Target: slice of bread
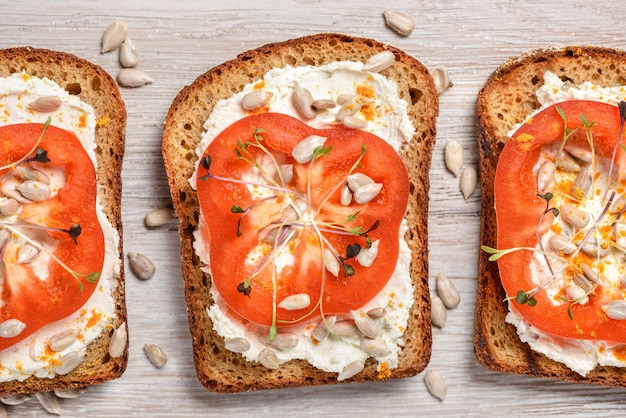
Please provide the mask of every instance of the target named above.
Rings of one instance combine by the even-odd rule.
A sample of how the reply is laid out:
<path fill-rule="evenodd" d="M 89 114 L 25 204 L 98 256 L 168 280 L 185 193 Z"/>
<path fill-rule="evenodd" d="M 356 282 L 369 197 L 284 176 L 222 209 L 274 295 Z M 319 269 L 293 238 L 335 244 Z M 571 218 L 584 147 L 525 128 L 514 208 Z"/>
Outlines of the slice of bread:
<path fill-rule="evenodd" d="M 507 61 L 492 74 L 478 95 L 477 104 L 477 134 L 480 162 L 482 197 L 482 209 L 481 244 L 496 248 L 496 215 L 494 207 L 494 178 L 499 156 L 507 139 L 507 132 L 540 107 L 535 95 L 536 90 L 543 84 L 543 74 L 548 70 L 576 85 L 588 81 L 604 87 L 626 84 L 626 52 L 607 48 L 571 46 L 559 49 L 539 49 Z M 584 377 L 572 371 L 564 365 L 535 352 L 526 344 L 521 342 L 513 325 L 504 323 L 508 310 L 499 276 L 497 263 L 488 261 L 489 254 L 481 251 L 479 255 L 479 270 L 474 332 L 474 350 L 478 362 L 487 368 L 496 371 L 615 386 L 626 386 L 623 368 L 607 367 L 598 367 Z"/>
<path fill-rule="evenodd" d="M 228 351 L 224 346 L 224 340 L 214 330 L 206 310 L 213 302 L 209 292 L 211 277 L 201 270 L 202 264 L 193 251 L 193 233 L 198 224 L 199 211 L 196 193 L 189 184 L 197 160 L 196 147 L 201 139 L 204 124 L 218 100 L 229 97 L 247 84 L 259 79 L 272 68 L 287 66 L 320 65 L 336 61 L 348 60 L 365 62 L 369 57 L 383 50 L 393 51 L 395 58 L 393 65 L 381 73 L 398 84 L 400 96 L 409 104 L 409 116 L 416 128 L 415 135 L 402 151 L 401 156 L 409 173 L 411 194 L 406 216 L 410 230 L 405 238 L 412 251 L 411 273 L 415 301 L 404 337 L 405 345 L 400 355 L 399 367 L 391 371 L 391 378 L 413 376 L 425 368 L 430 358 L 432 338 L 431 333 L 428 279 L 427 224 L 430 161 L 435 139 L 438 102 L 433 80 L 427 68 L 415 59 L 398 49 L 375 41 L 338 34 L 319 34 L 284 42 L 271 44 L 241 54 L 237 58 L 211 69 L 182 90 L 175 99 L 167 115 L 163 136 L 162 149 L 174 206 L 180 220 L 181 258 L 196 369 L 199 380 L 208 390 L 226 392 L 337 383 L 337 373 L 329 373 L 315 368 L 303 360 L 295 360 L 284 364 L 277 370 L 270 370 L 258 363 L 248 362 L 239 354 Z M 378 379 L 375 362 L 369 360 L 364 370 L 348 381 L 369 381 Z"/>
<path fill-rule="evenodd" d="M 87 347 L 86 354 L 80 365 L 68 374 L 50 379 L 31 377 L 23 381 L 11 381 L 0 383 L 0 395 L 45 391 L 63 388 L 80 387 L 101 383 L 121 376 L 126 367 L 128 356 L 128 343 L 121 356 L 114 358 L 109 357 L 109 344 L 114 328 L 127 321 L 126 311 L 122 243 L 121 202 L 121 171 L 124 148 L 126 120 L 126 109 L 115 80 L 100 67 L 76 56 L 68 53 L 28 47 L 19 47 L 0 50 L 0 77 L 6 77 L 17 72 L 23 72 L 41 78 L 49 78 L 66 90 L 94 108 L 97 125 L 95 134 L 97 166 L 98 198 L 109 221 L 119 235 L 120 274 L 114 278 L 116 282 L 114 293 L 116 319 L 110 329 L 106 329 Z"/>

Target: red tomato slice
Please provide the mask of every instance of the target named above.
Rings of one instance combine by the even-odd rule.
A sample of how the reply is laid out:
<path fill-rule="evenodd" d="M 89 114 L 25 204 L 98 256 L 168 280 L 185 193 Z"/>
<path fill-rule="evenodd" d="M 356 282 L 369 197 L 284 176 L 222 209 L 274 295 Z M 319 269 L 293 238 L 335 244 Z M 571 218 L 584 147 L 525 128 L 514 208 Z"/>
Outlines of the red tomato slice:
<path fill-rule="evenodd" d="M 96 213 L 96 175 L 92 161 L 74 134 L 49 125 L 39 147 L 45 150 L 50 161 L 44 164 L 62 168 L 65 172 L 66 182 L 57 195 L 39 203 L 23 204 L 18 214 L 18 222 L 50 228 L 68 229 L 74 224 L 80 224 L 81 230 L 77 246 L 67 233 L 47 230 L 47 235 L 57 242 L 53 255 L 78 274 L 87 275 L 100 272 L 104 258 L 104 238 Z M 10 241 L 3 255 L 4 279 L 1 296 L 0 322 L 16 318 L 27 325 L 20 335 L 13 338 L 0 338 L 0 349 L 6 348 L 20 341 L 48 324 L 68 316 L 82 307 L 98 285 L 89 283 L 85 277 L 80 278 L 84 288 L 80 292 L 77 279 L 52 258 L 49 263 L 49 277 L 45 280 L 39 279 L 29 264 L 16 264 L 16 241 Z M 19 124 L 0 127 L 0 166 L 5 166 L 16 162 L 29 152 L 42 132 L 43 124 Z M 0 172 L 0 180 L 13 175 L 6 169 Z M 17 227 L 18 231 L 25 231 L 24 227 Z"/>
<path fill-rule="evenodd" d="M 276 319 L 279 326 L 320 315 L 319 300 L 324 314 L 346 313 L 362 306 L 379 293 L 395 270 L 398 254 L 399 227 L 405 213 L 409 190 L 408 176 L 404 165 L 393 148 L 371 133 L 341 127 L 317 130 L 289 116 L 271 112 L 247 117 L 231 125 L 215 138 L 203 154 L 212 158 L 211 173 L 225 178 L 240 179 L 252 169 L 250 163 L 236 158 L 235 152 L 238 142 L 254 142 L 254 131 L 261 127 L 262 144 L 280 164 L 292 164 L 295 177 L 288 186 L 294 193 L 278 193 L 276 197 L 256 204 L 247 186 L 214 179 L 200 179 L 207 171 L 199 167 L 197 186 L 200 207 L 207 227 L 202 230 L 203 238 L 209 243 L 212 279 L 219 293 L 230 308 L 240 316 L 256 324 L 271 325 L 273 306 L 292 294 L 308 294 L 312 304 L 305 309 L 291 310 L 276 308 Z M 347 228 L 361 227 L 363 233 L 378 221 L 380 226 L 368 234 L 372 241 L 380 239 L 379 252 L 372 266 L 363 268 L 354 258 L 345 261 L 354 268 L 354 275 L 346 277 L 342 268 L 337 278 L 324 270 L 319 234 L 311 223 L 301 219 L 292 229 L 294 235 L 287 245 L 290 253 L 297 261 L 285 267 L 274 277 L 272 245 L 266 245 L 268 265 L 251 281 L 249 297 L 238 290 L 238 286 L 253 274 L 258 267 L 264 265 L 263 253 L 253 262 L 245 261 L 263 237 L 263 227 L 281 219 L 286 199 L 294 198 L 296 192 L 312 212 L 319 209 L 314 219 L 327 243 L 345 258 L 347 246 L 357 243 L 363 247 L 367 244 L 365 237 L 328 231 L 332 222 Z M 351 168 L 360 157 L 363 144 L 367 149 L 356 172 L 364 173 L 383 186 L 379 195 L 368 204 L 340 205 L 340 188 Z M 291 155 L 294 146 L 303 139 L 313 134 L 328 138 L 324 146 L 333 148 L 329 154 L 318 158 L 309 172 L 310 163 L 298 164 Z M 237 236 L 239 214 L 230 213 L 234 204 L 244 209 L 256 205 L 241 220 L 241 236 Z M 255 147 L 247 147 L 258 161 L 263 153 Z M 327 196 L 333 190 L 332 196 L 322 205 Z"/>
<path fill-rule="evenodd" d="M 564 123 L 555 106 L 550 106 L 521 126 L 504 147 L 499 159 L 494 182 L 494 196 L 497 215 L 497 248 L 502 249 L 521 247 L 533 247 L 537 246 L 536 229 L 541 215 L 546 208 L 546 201 L 537 196 L 537 181 L 533 168 L 539 159 L 541 147 L 552 142 L 561 143 L 563 139 Z M 510 301 L 524 318 L 531 324 L 544 332 L 563 337 L 621 342 L 626 342 L 626 322 L 609 319 L 602 308 L 612 297 L 622 298 L 618 293 L 600 286 L 589 298 L 589 303 L 571 305 L 572 320 L 568 314 L 569 302 L 554 306 L 544 290 L 536 294 L 537 306 L 517 303 L 514 299 Z M 565 112 L 570 130 L 582 124 L 581 115 L 589 122 L 594 122 L 592 131 L 597 155 L 610 160 L 618 137 L 620 122 L 619 110 L 616 106 L 598 102 L 573 100 L 556 105 Z M 534 253 L 530 251 L 518 251 L 501 257 L 498 262 L 501 279 L 508 297 L 515 298 L 518 291 L 528 292 L 537 285 L 532 281 L 529 265 Z M 569 141 L 587 144 L 584 129 L 580 129 Z M 620 148 L 615 162 L 621 171 L 625 169 L 624 159 L 626 155 Z M 547 225 L 543 224 L 540 234 L 545 232 Z M 554 219 L 549 215 L 550 222 Z"/>

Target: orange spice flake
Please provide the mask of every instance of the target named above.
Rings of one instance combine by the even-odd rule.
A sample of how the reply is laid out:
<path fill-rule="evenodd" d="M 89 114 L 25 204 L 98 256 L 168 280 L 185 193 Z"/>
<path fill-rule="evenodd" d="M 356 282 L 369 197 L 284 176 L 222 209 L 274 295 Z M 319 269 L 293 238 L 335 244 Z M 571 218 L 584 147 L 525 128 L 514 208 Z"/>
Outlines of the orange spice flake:
<path fill-rule="evenodd" d="M 78 126 L 82 128 L 86 127 L 87 125 L 87 119 L 86 114 L 82 113 L 81 114 L 79 118 L 79 121 Z"/>
<path fill-rule="evenodd" d="M 391 376 L 391 370 L 390 370 L 387 362 L 384 362 L 380 364 L 378 372 L 377 377 L 380 380 L 385 380 L 390 378 Z"/>
<path fill-rule="evenodd" d="M 614 347 L 612 350 L 613 356 L 617 359 L 622 362 L 626 362 L 626 345 L 621 345 Z"/>
<path fill-rule="evenodd" d="M 519 146 L 522 151 L 527 151 L 531 148 L 533 141 L 534 143 L 535 138 L 532 134 L 523 133 L 516 137 L 516 140 Z"/>
<path fill-rule="evenodd" d="M 266 85 L 265 80 L 262 80 L 260 81 L 254 85 L 253 89 L 258 90 L 263 89 L 265 86 Z"/>
<path fill-rule="evenodd" d="M 101 313 L 96 311 L 94 307 L 91 312 L 92 313 L 91 317 L 87 320 L 86 328 L 90 328 L 96 326 L 100 321 L 102 317 Z"/>
<path fill-rule="evenodd" d="M 103 116 L 102 117 L 97 119 L 96 124 L 98 127 L 104 126 L 108 124 L 110 120 L 108 113 L 107 115 Z"/>

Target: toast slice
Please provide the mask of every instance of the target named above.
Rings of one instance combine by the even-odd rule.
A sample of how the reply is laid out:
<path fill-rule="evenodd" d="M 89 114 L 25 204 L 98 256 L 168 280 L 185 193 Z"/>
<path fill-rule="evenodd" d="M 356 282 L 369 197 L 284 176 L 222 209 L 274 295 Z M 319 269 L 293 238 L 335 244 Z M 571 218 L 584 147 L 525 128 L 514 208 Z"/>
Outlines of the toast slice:
<path fill-rule="evenodd" d="M 126 110 L 116 82 L 101 67 L 68 53 L 28 47 L 18 47 L 0 50 L 0 77 L 6 77 L 14 73 L 23 72 L 29 75 L 53 80 L 61 87 L 93 107 L 97 123 L 95 133 L 97 168 L 97 181 L 98 199 L 105 214 L 113 228 L 118 231 L 119 241 L 117 250 L 119 269 L 119 273 L 113 277 L 115 284 L 113 292 L 115 318 L 87 348 L 85 355 L 80 365 L 65 375 L 58 375 L 54 378 L 41 378 L 31 377 L 23 381 L 9 381 L 0 383 L 0 395 L 46 391 L 64 388 L 82 387 L 100 383 L 119 377 L 125 370 L 128 357 L 128 342 L 121 356 L 112 359 L 109 354 L 109 345 L 114 329 L 127 321 L 125 295 L 122 238 L 121 207 L 121 171 L 124 148 L 126 120 Z"/>
<path fill-rule="evenodd" d="M 540 107 L 535 95 L 536 90 L 543 84 L 543 74 L 548 70 L 576 85 L 588 81 L 601 86 L 612 86 L 623 85 L 626 81 L 626 52 L 598 47 L 571 46 L 559 49 L 537 49 L 517 58 L 511 58 L 494 72 L 479 93 L 477 101 L 477 136 L 480 164 L 482 199 L 481 245 L 496 247 L 496 215 L 494 207 L 494 178 L 499 156 L 507 139 L 507 132 Z M 584 378 L 563 365 L 535 352 L 518 338 L 515 327 L 504 322 L 508 311 L 503 288 L 500 282 L 497 263 L 488 261 L 490 255 L 480 250 L 474 333 L 474 350 L 478 362 L 486 368 L 495 371 L 614 386 L 626 386 L 623 369 L 614 367 L 597 367 Z"/>
<path fill-rule="evenodd" d="M 431 333 L 428 279 L 427 224 L 429 182 L 428 175 L 436 131 L 436 118 L 438 114 L 438 99 L 432 78 L 427 68 L 415 59 L 398 49 L 370 39 L 357 38 L 345 35 L 324 33 L 267 45 L 243 53 L 236 58 L 209 70 L 180 92 L 169 109 L 164 128 L 162 149 L 174 206 L 180 220 L 181 260 L 196 371 L 200 382 L 211 391 L 228 392 L 337 383 L 337 373 L 328 373 L 315 368 L 305 361 L 294 360 L 284 364 L 277 370 L 270 370 L 258 363 L 248 362 L 239 354 L 228 351 L 224 346 L 224 340 L 214 330 L 206 310 L 213 302 L 209 291 L 211 282 L 210 276 L 201 270 L 202 264 L 193 251 L 193 233 L 198 224 L 199 210 L 196 192 L 191 187 L 189 181 L 197 161 L 196 148 L 201 139 L 203 127 L 217 101 L 229 97 L 247 84 L 259 79 L 272 68 L 285 66 L 320 65 L 336 61 L 348 60 L 365 62 L 369 57 L 383 50 L 393 51 L 395 58 L 393 65 L 381 74 L 397 82 L 401 96 L 409 105 L 409 115 L 416 128 L 416 134 L 403 150 L 401 157 L 408 170 L 411 187 L 411 194 L 406 217 L 411 231 L 405 237 L 412 251 L 411 273 L 415 301 L 404 337 L 405 345 L 400 355 L 399 367 L 391 371 L 391 377 L 396 378 L 415 375 L 425 368 L 430 358 L 432 338 Z M 364 370 L 348 381 L 369 381 L 378 379 L 375 362 L 368 361 Z"/>

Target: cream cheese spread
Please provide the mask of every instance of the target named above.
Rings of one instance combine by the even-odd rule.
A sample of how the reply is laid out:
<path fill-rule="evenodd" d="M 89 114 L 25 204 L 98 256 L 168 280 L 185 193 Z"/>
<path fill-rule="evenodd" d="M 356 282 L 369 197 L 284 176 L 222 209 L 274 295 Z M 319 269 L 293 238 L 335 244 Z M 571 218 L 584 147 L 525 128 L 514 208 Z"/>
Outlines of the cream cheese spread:
<path fill-rule="evenodd" d="M 96 201 L 96 207 L 98 219 L 103 230 L 105 254 L 97 288 L 85 304 L 74 314 L 44 327 L 24 340 L 0 352 L 0 381 L 24 380 L 31 376 L 43 378 L 54 378 L 58 371 L 65 373 L 64 361 L 83 357 L 87 346 L 99 336 L 103 330 L 110 328 L 115 318 L 115 302 L 112 295 L 115 284 L 115 277 L 119 275 L 121 266 L 119 251 L 119 236 L 117 231 L 110 223 L 103 211 L 101 201 Z M 77 96 L 71 95 L 52 80 L 31 76 L 25 73 L 15 73 L 8 77 L 0 78 L 0 126 L 21 123 L 44 123 L 50 116 L 52 125 L 75 133 L 96 167 L 95 138 L 96 119 L 93 108 L 80 100 Z M 29 110 L 27 105 L 39 97 L 54 96 L 61 98 L 62 106 L 52 113 L 40 113 Z M 52 352 L 48 347 L 49 337 L 69 330 L 78 335 L 73 343 L 63 350 Z M 34 270 L 40 279 L 45 279 L 47 264 L 44 259 Z M 53 189 L 63 188 L 64 182 L 62 170 L 50 177 L 56 179 Z M 1 215 L 0 220 L 7 221 Z"/>
<path fill-rule="evenodd" d="M 584 376 L 598 366 L 611 366 L 626 367 L 626 359 L 623 355 L 623 346 L 604 341 L 570 339 L 545 333 L 530 324 L 520 316 L 513 303 L 509 301 L 509 312 L 505 321 L 516 326 L 519 337 L 533 349 L 556 361 L 563 363 L 572 370 Z M 533 115 L 554 104 L 569 100 L 589 100 L 605 102 L 617 105 L 621 101 L 626 99 L 626 90 L 623 86 L 601 87 L 589 82 L 577 85 L 562 81 L 558 76 L 547 71 L 544 75 L 544 83 L 535 94 L 542 107 L 525 120 L 529 120 Z M 616 252 L 605 257 L 602 261 L 603 280 L 613 280 L 612 287 L 619 288 L 619 279 L 624 276 L 626 269 L 622 262 L 623 254 Z M 563 294 L 571 300 L 584 296 L 584 291 L 578 286 L 569 284 L 560 280 L 555 280 L 545 288 L 554 306 L 565 303 L 558 295 Z M 545 278 L 551 276 L 542 254 L 536 253 L 531 262 L 531 273 L 536 285 L 540 285 Z M 560 215 L 554 222 L 555 227 L 549 230 L 541 237 L 545 249 L 548 245 L 554 230 L 562 231 L 566 235 L 569 227 Z M 596 166 L 597 177 L 596 183 L 600 189 L 607 184 L 606 177 L 609 161 L 597 159 Z M 584 203 L 577 207 L 587 213 L 596 214 L 602 211 L 601 202 L 597 199 L 585 199 Z M 545 160 L 545 155 L 556 155 L 558 147 L 544 147 L 541 159 L 535 165 L 535 173 Z M 555 207 L 561 207 L 563 200 L 557 193 L 550 204 Z M 553 267 L 556 272 L 559 268 L 559 262 L 555 261 Z M 588 299 L 583 297 L 579 304 L 586 304 Z M 509 138 L 518 129 L 519 125 L 509 133 Z M 583 233 L 594 225 L 590 221 Z"/>
<path fill-rule="evenodd" d="M 201 157 L 205 149 L 218 134 L 231 124 L 247 115 L 241 105 L 242 96 L 260 87 L 273 94 L 266 108 L 271 112 L 286 114 L 304 121 L 292 104 L 291 97 L 297 83 L 310 91 L 314 99 L 335 99 L 342 94 L 355 95 L 368 102 L 368 116 L 356 114 L 369 122 L 365 129 L 387 141 L 398 151 L 412 138 L 415 130 L 407 113 L 408 104 L 399 98 L 397 84 L 379 74 L 361 71 L 363 64 L 358 62 L 336 62 L 318 67 L 311 66 L 276 68 L 271 70 L 259 81 L 245 86 L 242 91 L 229 98 L 218 101 L 204 126 L 206 131 L 197 149 L 197 156 Z M 402 336 L 407 325 L 413 301 L 413 289 L 410 274 L 411 251 L 403 238 L 408 228 L 403 220 L 399 233 L 400 250 L 394 274 L 381 292 L 360 310 L 364 312 L 377 307 L 385 308 L 386 316 L 376 319 L 380 332 L 379 338 L 389 350 L 388 354 L 375 358 L 379 363 L 379 371 L 383 366 L 391 369 L 397 367 L 399 353 L 403 344 Z M 360 349 L 360 337 L 325 338 L 321 341 L 314 340 L 310 335 L 320 318 L 288 328 L 298 334 L 298 343 L 291 349 L 275 350 L 280 363 L 295 359 L 303 359 L 321 370 L 340 373 L 349 363 L 363 362 L 371 356 Z M 248 361 L 258 361 L 259 353 L 267 347 L 262 341 L 267 332 L 252 324 L 247 324 L 231 317 L 214 286 L 210 291 L 215 302 L 207 311 L 215 330 L 226 340 L 243 336 L 252 346 L 242 354 Z M 334 124 L 339 107 L 319 111 L 316 117 L 305 122 L 315 128 L 324 128 Z M 196 230 L 194 245 L 197 254 L 205 265 L 204 270 L 210 273 L 210 262 L 200 233 Z M 196 188 L 195 173 L 190 180 L 192 187 Z M 200 229 L 205 222 L 200 214 Z"/>

